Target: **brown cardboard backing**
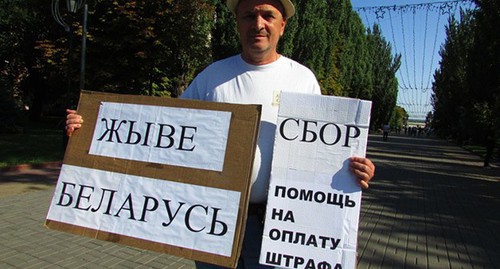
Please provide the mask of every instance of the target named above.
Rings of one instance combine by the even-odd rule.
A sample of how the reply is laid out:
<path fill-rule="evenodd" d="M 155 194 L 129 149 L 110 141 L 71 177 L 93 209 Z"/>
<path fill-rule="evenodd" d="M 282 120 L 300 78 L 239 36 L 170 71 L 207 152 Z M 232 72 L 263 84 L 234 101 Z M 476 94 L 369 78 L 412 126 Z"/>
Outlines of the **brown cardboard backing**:
<path fill-rule="evenodd" d="M 75 131 L 69 140 L 63 163 L 83 167 L 171 181 L 236 191 L 241 193 L 235 237 L 231 256 L 227 257 L 144 240 L 82 227 L 50 220 L 46 220 L 45 224 L 48 228 L 104 240 L 116 242 L 136 247 L 170 254 L 200 261 L 218 264 L 227 267 L 236 267 L 242 245 L 249 199 L 250 179 L 260 123 L 261 105 L 241 105 L 145 96 L 123 95 L 83 91 L 80 97 L 78 112 L 84 119 L 83 127 Z M 189 108 L 222 111 L 228 111 L 232 113 L 225 159 L 222 172 L 197 169 L 99 156 L 88 154 L 98 114 L 100 101 L 123 103 L 141 104 L 179 108 Z"/>

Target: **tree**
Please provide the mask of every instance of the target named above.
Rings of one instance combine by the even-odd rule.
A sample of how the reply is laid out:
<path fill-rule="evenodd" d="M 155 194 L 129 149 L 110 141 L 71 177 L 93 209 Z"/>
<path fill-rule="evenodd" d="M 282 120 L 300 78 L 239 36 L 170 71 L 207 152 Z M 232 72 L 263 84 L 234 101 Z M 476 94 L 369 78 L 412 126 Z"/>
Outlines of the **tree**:
<path fill-rule="evenodd" d="M 395 106 L 391 117 L 390 123 L 391 129 L 396 130 L 401 130 L 406 124 L 406 122 L 409 116 L 405 109 L 404 108 L 399 106 Z"/>
<path fill-rule="evenodd" d="M 433 93 L 432 97 L 434 109 L 434 126 L 438 134 L 442 136 L 449 136 L 458 139 L 459 143 L 466 141 L 471 137 L 472 133 L 467 123 L 468 122 L 472 124 L 471 117 L 472 101 L 472 93 L 467 85 L 467 60 L 470 56 L 470 51 L 474 41 L 474 20 L 470 13 L 462 13 L 460 22 L 453 17 L 450 18 L 446 31 L 447 36 L 445 42 L 440 51 L 441 59 L 439 69 L 434 73 Z"/>
<path fill-rule="evenodd" d="M 498 116 L 500 113 L 500 34 L 498 30 L 500 26 L 500 5 L 499 1 L 491 0 L 476 0 L 478 8 L 474 14 L 475 20 L 474 43 L 471 49 L 471 57 L 468 58 L 467 69 L 467 80 L 474 97 L 473 114 L 473 122 L 475 122 L 477 127 L 475 135 L 477 141 L 485 146 L 487 150 L 483 165 L 488 166 L 494 150 L 496 146 L 496 142 L 500 137 L 500 120 Z"/>
<path fill-rule="evenodd" d="M 86 78 L 86 89 L 119 93 L 142 94 L 177 97 L 187 86 L 196 74 L 213 61 L 238 53 L 240 48 L 234 16 L 227 10 L 224 0 L 192 0 L 141 1 L 121 0 L 115 1 L 89 0 Z M 3 106 L 10 106 L 13 111 L 21 111 L 25 104 L 29 106 L 34 119 L 50 111 L 62 111 L 70 105 L 75 105 L 78 98 L 80 47 L 77 41 L 82 37 L 81 14 L 64 16 L 72 27 L 69 33 L 55 23 L 50 13 L 50 6 L 44 1 L 0 0 L 0 55 L 5 61 L 0 63 L 0 76 Z M 374 101 L 374 116 L 388 120 L 392 111 L 392 87 L 388 87 L 388 80 L 375 79 L 375 74 L 390 62 L 382 57 L 375 57 L 373 41 L 380 42 L 366 33 L 358 14 L 353 11 L 349 0 L 313 1 L 299 0 L 295 2 L 298 13 L 287 22 L 287 29 L 279 45 L 279 52 L 307 66 L 317 75 L 324 94 L 355 97 L 369 100 L 378 96 Z M 74 43 L 73 49 L 68 54 L 68 46 Z"/>
<path fill-rule="evenodd" d="M 210 42 L 210 32 L 213 23 L 212 19 L 213 7 L 202 0 L 190 1 L 107 1 L 99 0 L 95 2 L 91 32 L 92 37 L 89 43 L 88 58 L 88 71 L 91 78 L 88 82 L 90 89 L 123 93 L 146 94 L 164 96 L 177 96 L 187 85 L 193 77 L 195 72 L 211 61 Z"/>
<path fill-rule="evenodd" d="M 358 14 L 353 12 L 350 4 L 346 7 L 345 14 L 345 18 L 341 23 L 339 31 L 339 38 L 336 42 L 336 47 L 341 54 L 339 58 L 339 66 L 340 73 L 339 80 L 342 86 L 342 95 L 356 98 L 371 99 L 373 94 L 371 72 L 372 66 L 375 58 L 370 58 L 370 45 L 367 33 Z"/>
<path fill-rule="evenodd" d="M 293 19 L 297 21 L 300 31 L 295 32 L 293 50 L 291 57 L 301 63 L 302 63 L 310 68 L 315 72 L 317 76 L 321 77 L 324 72 L 324 63 L 327 46 L 327 29 L 325 24 L 326 12 L 326 2 L 321 0 L 302 0 L 296 1 L 297 13 Z"/>
<path fill-rule="evenodd" d="M 372 81 L 373 85 L 372 106 L 373 106 L 371 120 L 371 124 L 372 128 L 377 128 L 390 121 L 394 108 L 396 104 L 398 84 L 396 73 L 400 66 L 401 62 L 401 55 L 392 56 L 391 46 L 384 39 L 378 25 L 373 25 L 373 31 L 368 31 L 368 43 L 370 47 L 370 55 L 373 60 L 372 71 Z"/>
<path fill-rule="evenodd" d="M 372 95 L 371 74 L 370 70 L 372 61 L 369 57 L 366 31 L 358 14 L 353 11 L 349 0 L 335 0 L 331 1 L 297 1 L 298 13 L 291 21 L 297 24 L 292 24 L 292 33 L 297 33 L 291 38 L 286 36 L 285 42 L 293 41 L 293 45 L 285 45 L 286 48 L 293 48 L 291 57 L 312 69 L 315 73 L 322 88 L 323 93 L 329 95 L 347 96 L 355 98 L 371 99 Z"/>
<path fill-rule="evenodd" d="M 455 138 L 461 143 L 467 142 L 482 143 L 487 149 L 487 154 L 484 165 L 488 165 L 499 135 L 500 123 L 498 117 L 500 105 L 500 70 L 499 66 L 500 60 L 499 34 L 496 30 L 500 25 L 500 4 L 493 0 L 480 0 L 476 1 L 478 8 L 474 11 L 461 13 L 460 22 L 451 17 L 447 30 L 445 43 L 440 52 L 442 58 L 439 69 L 435 73 L 435 81 L 433 85 L 433 93 L 434 117 L 433 125 L 440 135 Z"/>
<path fill-rule="evenodd" d="M 46 55 L 58 53 L 44 42 L 54 36 L 50 29 L 55 23 L 50 15 L 50 8 L 46 1 L 37 0 L 28 2 L 17 0 L 0 0 L 0 45 L 0 90 L 2 98 L 2 111 L 11 111 L 11 113 L 5 114 L 0 122 L 0 125 L 9 122 L 15 125 L 23 124 L 18 116 L 21 111 L 28 107 L 30 118 L 36 120 L 40 118 L 43 106 L 50 100 L 56 100 L 59 93 L 56 89 L 52 89 L 48 83 L 52 78 L 54 69 L 44 67 L 51 64 L 47 60 Z"/>
<path fill-rule="evenodd" d="M 224 1 L 217 0 L 213 0 L 211 4 L 215 6 L 214 25 L 211 34 L 211 44 L 212 50 L 213 60 L 219 60 L 239 53 L 240 47 L 236 23 L 235 19 L 235 15 L 228 10 Z"/>

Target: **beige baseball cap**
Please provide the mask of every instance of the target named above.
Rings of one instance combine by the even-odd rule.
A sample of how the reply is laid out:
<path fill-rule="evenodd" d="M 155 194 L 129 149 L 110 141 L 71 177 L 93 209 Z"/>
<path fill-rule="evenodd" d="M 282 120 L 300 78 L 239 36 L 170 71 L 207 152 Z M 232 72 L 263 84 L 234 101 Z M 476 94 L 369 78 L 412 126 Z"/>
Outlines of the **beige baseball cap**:
<path fill-rule="evenodd" d="M 286 19 L 287 19 L 291 17 L 295 14 L 295 8 L 293 4 L 290 0 L 280 0 L 285 10 L 285 15 Z M 226 4 L 230 11 L 236 14 L 236 11 L 238 4 L 241 0 L 227 0 Z"/>

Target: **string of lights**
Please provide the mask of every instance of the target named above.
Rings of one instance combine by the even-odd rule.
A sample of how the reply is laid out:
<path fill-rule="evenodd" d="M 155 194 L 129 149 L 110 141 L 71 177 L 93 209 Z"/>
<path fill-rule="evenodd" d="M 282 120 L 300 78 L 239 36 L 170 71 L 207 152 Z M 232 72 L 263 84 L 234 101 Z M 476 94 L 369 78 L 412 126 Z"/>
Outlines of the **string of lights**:
<path fill-rule="evenodd" d="M 375 21 L 379 26 L 383 34 L 390 33 L 392 40 L 391 44 L 394 55 L 401 55 L 401 66 L 396 74 L 399 84 L 399 88 L 397 105 L 402 106 L 413 119 L 423 120 L 432 109 L 432 104 L 431 100 L 433 75 L 438 67 L 437 61 L 439 45 L 444 42 L 444 25 L 451 16 L 459 16 L 459 10 L 470 10 L 475 8 L 473 0 L 452 0 L 435 2 L 398 5 L 355 7 L 354 9 L 364 20 L 365 25 L 370 28 Z"/>

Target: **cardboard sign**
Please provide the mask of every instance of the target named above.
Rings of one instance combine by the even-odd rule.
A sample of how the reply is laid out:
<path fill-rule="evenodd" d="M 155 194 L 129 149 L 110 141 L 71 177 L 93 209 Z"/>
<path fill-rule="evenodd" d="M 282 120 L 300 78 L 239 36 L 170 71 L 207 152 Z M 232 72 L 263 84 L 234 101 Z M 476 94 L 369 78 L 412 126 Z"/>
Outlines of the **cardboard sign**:
<path fill-rule="evenodd" d="M 356 260 L 357 235 L 361 198 L 361 191 L 354 177 L 349 171 L 349 157 L 356 156 L 365 157 L 370 117 L 371 102 L 362 100 L 337 97 L 299 94 L 283 92 L 281 96 L 273 160 L 260 263 L 278 267 L 295 268 L 355 268 Z"/>
<path fill-rule="evenodd" d="M 231 112 L 170 107 L 162 107 L 146 105 L 101 102 L 98 117 L 101 121 L 97 122 L 90 149 L 89 154 L 163 164 L 219 171 L 223 170 L 224 159 L 231 116 Z M 160 118 L 162 122 L 158 124 Z"/>
<path fill-rule="evenodd" d="M 240 254 L 249 198 L 250 179 L 260 121 L 260 105 L 239 105 L 143 96 L 120 95 L 91 92 L 82 92 L 78 112 L 85 120 L 83 127 L 75 132 L 70 139 L 45 225 L 49 228 L 156 251 L 228 267 L 235 267 Z"/>

